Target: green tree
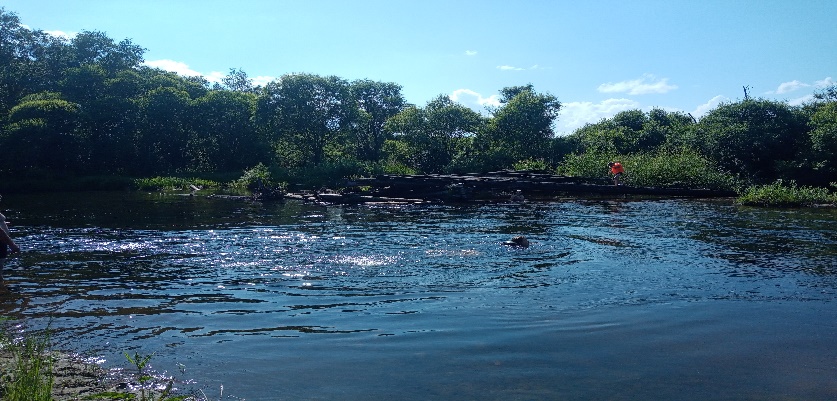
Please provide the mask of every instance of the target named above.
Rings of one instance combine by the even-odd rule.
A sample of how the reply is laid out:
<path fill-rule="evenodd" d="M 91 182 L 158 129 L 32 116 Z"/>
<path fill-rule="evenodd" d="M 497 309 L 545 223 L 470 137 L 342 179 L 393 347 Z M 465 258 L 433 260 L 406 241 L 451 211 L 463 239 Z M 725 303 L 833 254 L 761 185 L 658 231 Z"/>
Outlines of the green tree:
<path fill-rule="evenodd" d="M 310 74 L 288 74 L 267 85 L 259 96 L 256 113 L 257 123 L 267 139 L 271 142 L 285 164 L 300 166 L 308 164 L 318 165 L 324 161 L 327 148 L 332 145 L 339 145 L 354 119 L 356 108 L 352 100 L 348 82 L 335 76 L 324 77 Z"/>
<path fill-rule="evenodd" d="M 387 122 L 386 129 L 407 144 L 408 154 L 408 166 L 426 172 L 438 173 L 446 171 L 454 159 L 463 148 L 465 142 L 476 133 L 483 123 L 482 117 L 477 113 L 463 105 L 454 102 L 447 95 L 440 95 L 428 103 L 423 110 L 414 106 L 408 107 Z"/>
<path fill-rule="evenodd" d="M 114 74 L 119 71 L 137 67 L 143 62 L 143 56 L 145 49 L 132 43 L 129 39 L 125 39 L 117 43 L 112 39 L 107 37 L 105 33 L 93 31 L 85 31 L 76 35 L 71 41 L 71 45 L 75 52 L 75 58 L 78 67 L 87 64 L 95 64 L 100 66 L 109 74 Z"/>
<path fill-rule="evenodd" d="M 252 118 L 255 109 L 256 95 L 245 91 L 218 90 L 209 92 L 206 96 L 193 100 L 189 112 L 190 128 L 192 132 L 188 148 L 192 166 L 201 171 L 236 171 L 251 167 L 268 158 L 267 149 L 257 135 Z"/>
<path fill-rule="evenodd" d="M 0 123 L 4 121 L 10 109 L 17 104 L 24 96 L 45 91 L 55 91 L 54 84 L 59 80 L 70 57 L 68 47 L 64 41 L 40 31 L 33 31 L 22 24 L 16 14 L 7 12 L 0 6 Z"/>
<path fill-rule="evenodd" d="M 358 160 L 377 161 L 381 160 L 381 150 L 385 141 L 390 138 L 384 128 L 386 121 L 404 109 L 406 102 L 401 92 L 401 86 L 394 83 L 385 83 L 365 79 L 351 82 L 350 90 L 353 98 L 357 103 L 359 111 L 353 128 Z"/>
<path fill-rule="evenodd" d="M 594 124 L 587 124 L 570 135 L 577 147 L 576 151 L 627 154 L 654 151 L 665 145 L 673 149 L 678 149 L 685 144 L 686 133 L 693 121 L 688 115 L 677 112 L 668 112 L 661 109 L 653 109 L 647 114 L 637 109 L 619 112 L 611 118 L 606 118 Z"/>
<path fill-rule="evenodd" d="M 540 159 L 548 156 L 551 146 L 551 141 L 554 135 L 553 124 L 557 118 L 561 108 L 561 104 L 554 95 L 537 93 L 530 84 L 526 86 L 508 87 L 501 90 L 501 106 L 494 111 L 486 129 L 478 138 L 483 152 L 494 154 L 493 158 L 500 157 L 504 167 L 510 167 L 514 162 L 530 159 Z"/>
<path fill-rule="evenodd" d="M 823 184 L 835 179 L 834 178 L 837 173 L 837 164 L 834 163 L 837 158 L 837 96 L 833 100 L 819 104 L 815 111 L 811 116 L 809 123 L 811 129 L 810 133 L 811 137 L 812 151 L 810 156 L 814 165 L 813 167 L 821 173 Z"/>
<path fill-rule="evenodd" d="M 58 93 L 40 93 L 27 96 L 17 105 L 10 110 L 9 117 L 10 124 L 0 139 L 2 145 L 4 169 L 13 172 L 19 172 L 29 170 L 50 170 L 70 172 L 76 170 L 81 163 L 80 157 L 84 141 L 78 134 L 79 105 L 62 99 Z"/>
<path fill-rule="evenodd" d="M 141 124 L 136 142 L 137 148 L 139 173 L 147 175 L 156 174 L 171 174 L 178 171 L 182 171 L 190 167 L 187 146 L 189 142 L 189 131 L 186 124 L 190 101 L 188 93 L 171 87 L 165 87 L 152 90 L 139 99 L 141 118 Z"/>
<path fill-rule="evenodd" d="M 239 92 L 256 93 L 257 89 L 253 86 L 253 80 L 249 78 L 245 71 L 241 69 L 230 69 L 230 73 L 221 80 L 222 85 L 218 85 L 215 90 L 227 89 L 232 91 Z"/>
<path fill-rule="evenodd" d="M 808 131 L 802 113 L 784 103 L 760 99 L 749 99 L 738 102 L 722 104 L 711 111 L 699 121 L 696 127 L 696 133 L 702 141 L 701 146 L 704 153 L 717 162 L 722 169 L 758 181 L 772 181 L 791 171 L 801 151 L 807 149 Z"/>
<path fill-rule="evenodd" d="M 135 157 L 133 142 L 138 120 L 138 112 L 135 100 L 142 94 L 141 79 L 133 70 L 124 70 L 109 77 L 105 69 L 95 64 L 86 64 L 80 67 L 68 68 L 60 85 L 61 91 L 70 101 L 81 105 L 81 117 L 77 128 L 84 136 L 84 165 L 77 167 L 78 171 L 90 173 L 124 173 Z"/>

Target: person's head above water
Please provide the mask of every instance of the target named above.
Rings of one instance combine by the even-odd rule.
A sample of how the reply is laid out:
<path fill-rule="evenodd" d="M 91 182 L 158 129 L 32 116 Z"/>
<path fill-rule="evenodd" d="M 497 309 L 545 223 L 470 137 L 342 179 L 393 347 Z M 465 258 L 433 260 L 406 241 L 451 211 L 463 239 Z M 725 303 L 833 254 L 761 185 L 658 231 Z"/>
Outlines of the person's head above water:
<path fill-rule="evenodd" d="M 529 243 L 528 239 L 524 236 L 515 236 L 509 241 L 504 242 L 504 246 L 505 245 L 520 247 L 528 247 Z"/>

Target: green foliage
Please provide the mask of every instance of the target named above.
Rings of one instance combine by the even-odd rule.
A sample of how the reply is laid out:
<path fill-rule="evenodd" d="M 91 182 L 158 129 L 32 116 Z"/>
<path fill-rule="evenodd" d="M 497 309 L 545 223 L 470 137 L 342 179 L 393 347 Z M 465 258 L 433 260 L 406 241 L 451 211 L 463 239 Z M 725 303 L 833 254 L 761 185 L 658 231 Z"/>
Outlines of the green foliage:
<path fill-rule="evenodd" d="M 399 144 L 385 143 L 384 148 L 385 154 L 396 158 L 398 162 L 420 171 L 431 173 L 445 172 L 467 146 L 471 137 L 483 126 L 483 119 L 479 114 L 460 104 L 454 102 L 445 95 L 439 95 L 423 108 L 410 106 L 391 118 L 386 125 L 386 130 L 394 135 Z"/>
<path fill-rule="evenodd" d="M 664 158 L 690 148 L 704 157 L 689 156 L 753 182 L 771 182 L 779 177 L 823 185 L 837 173 L 833 163 L 837 155 L 837 90 L 833 85 L 815 94 L 813 101 L 801 108 L 758 98 L 722 104 L 698 120 L 682 112 L 628 110 L 581 128 L 566 137 L 554 138 L 553 125 L 563 107 L 554 95 L 537 92 L 532 84 L 500 88 L 500 103 L 486 118 L 442 94 L 423 107 L 407 105 L 398 84 L 363 80 L 349 82 L 339 77 L 289 73 L 263 87 L 255 87 L 244 71 L 232 69 L 222 84 L 210 85 L 203 77 L 187 77 L 141 65 L 144 49 L 128 40 L 116 41 L 97 31 L 85 31 L 68 41 L 28 27 L 15 15 L 0 8 L 0 145 L 0 175 L 17 178 L 41 171 L 48 175 L 149 177 L 198 175 L 237 172 L 265 162 L 289 180 L 301 179 L 305 184 L 334 181 L 336 177 L 380 171 L 447 172 L 481 172 L 514 167 L 540 160 L 549 167 L 564 159 L 564 170 L 600 179 L 608 177 L 592 160 L 604 155 L 647 155 L 633 167 L 628 157 L 623 158 L 633 184 L 689 182 L 693 185 L 720 186 L 715 167 L 685 169 L 711 175 L 701 180 L 686 172 L 670 173 Z M 185 187 L 180 183 L 162 183 L 152 179 L 140 184 L 147 189 Z M 7 178 L 0 185 L 10 187 Z"/>
<path fill-rule="evenodd" d="M 347 133 L 358 110 L 352 100 L 348 82 L 336 76 L 323 77 L 311 74 L 287 74 L 267 85 L 259 97 L 256 110 L 256 120 L 266 138 L 273 143 L 283 142 L 286 146 L 293 145 L 303 156 L 297 161 L 300 166 L 307 164 L 317 165 L 325 160 L 325 150 L 329 144 L 341 138 Z"/>
<path fill-rule="evenodd" d="M 260 163 L 252 168 L 245 170 L 242 176 L 230 184 L 231 187 L 242 190 L 245 189 L 251 191 L 263 191 L 267 189 L 276 189 L 285 190 L 287 184 L 277 182 L 270 170 L 266 165 Z"/>
<path fill-rule="evenodd" d="M 514 164 L 513 168 L 518 171 L 527 170 L 537 170 L 542 171 L 549 170 L 549 165 L 542 159 L 534 159 L 530 158 L 530 159 L 520 161 Z"/>
<path fill-rule="evenodd" d="M 594 153 L 574 154 L 568 155 L 558 169 L 558 173 L 570 176 L 588 178 L 592 181 L 603 182 L 611 177 L 607 164 L 611 161 L 620 161 L 626 170 L 623 181 L 626 185 L 658 187 L 702 188 L 724 190 L 733 190 L 739 186 L 737 180 L 729 174 L 723 173 L 709 161 L 698 154 L 687 150 L 676 152 L 661 151 L 656 153 L 644 153 L 629 155 L 619 155 L 604 153 Z"/>
<path fill-rule="evenodd" d="M 625 182 L 637 186 L 670 187 L 701 188 L 724 190 L 734 190 L 738 185 L 736 180 L 732 175 L 723 173 L 709 161 L 693 151 L 669 152 L 664 151 L 656 154 L 637 154 L 627 158 L 627 163 L 623 162 L 627 170 Z"/>
<path fill-rule="evenodd" d="M 484 149 L 497 148 L 503 148 L 510 158 L 515 161 L 533 158 L 544 158 L 549 149 L 551 140 L 554 134 L 552 126 L 562 106 L 555 96 L 548 94 L 537 93 L 531 85 L 526 86 L 505 88 L 501 91 L 503 98 L 500 107 L 495 110 L 482 135 L 478 136 L 477 141 L 485 142 Z"/>
<path fill-rule="evenodd" d="M 809 206 L 817 204 L 828 204 L 837 205 L 837 195 L 826 188 L 807 186 L 800 186 L 794 181 L 787 182 L 778 180 L 772 184 L 751 186 L 745 189 L 737 201 L 740 204 L 745 205 L 771 207 L 790 207 Z M 831 183 L 832 188 L 837 188 L 837 183 Z"/>
<path fill-rule="evenodd" d="M 410 175 L 417 174 L 418 171 L 402 164 L 394 163 L 388 163 L 383 166 L 383 173 L 387 174 L 400 175 Z"/>
<path fill-rule="evenodd" d="M 255 109 L 256 95 L 246 91 L 210 91 L 205 95 L 192 101 L 189 106 L 187 122 L 190 127 L 186 149 L 189 159 L 188 164 L 192 171 L 210 172 L 239 170 L 256 164 L 263 160 L 268 160 L 270 156 L 269 147 L 259 139 L 256 127 L 251 118 Z"/>
<path fill-rule="evenodd" d="M 187 396 L 173 396 L 172 393 L 174 382 L 174 378 L 168 378 L 165 382 L 165 386 L 161 390 L 157 388 L 157 384 L 154 377 L 150 373 L 148 364 L 153 355 L 141 355 L 136 351 L 133 357 L 129 354 L 125 352 L 125 357 L 136 369 L 136 377 L 139 384 L 140 393 L 138 401 L 181 401 L 187 399 Z"/>
<path fill-rule="evenodd" d="M 174 395 L 174 390 L 173 388 L 175 381 L 173 377 L 165 378 L 162 383 L 154 377 L 150 369 L 149 363 L 153 355 L 142 355 L 137 352 L 132 356 L 127 353 L 124 354 L 127 360 L 132 364 L 135 369 L 135 379 L 137 382 L 137 389 L 132 392 L 103 392 L 87 397 L 87 399 L 118 400 L 145 401 L 181 401 L 194 398 L 183 395 Z"/>
<path fill-rule="evenodd" d="M 679 149 L 685 146 L 690 133 L 690 129 L 694 122 L 688 115 L 676 112 L 669 112 L 659 109 L 654 109 L 646 114 L 640 110 L 629 110 L 618 113 L 610 119 L 604 119 L 594 124 L 588 124 L 572 133 L 565 141 L 573 145 L 576 152 L 589 152 L 626 154 L 642 152 L 652 152 L 664 147 L 675 149 Z"/>
<path fill-rule="evenodd" d="M 599 181 L 603 182 L 609 179 L 609 172 L 607 165 L 610 161 L 622 159 L 611 153 L 588 152 L 586 153 L 573 153 L 566 156 L 564 160 L 557 169 L 558 174 L 574 177 L 590 179 L 592 181 Z"/>
<path fill-rule="evenodd" d="M 351 159 L 340 160 L 322 163 L 318 165 L 305 168 L 285 170 L 287 181 L 296 183 L 298 185 L 305 188 L 319 188 L 324 186 L 333 188 L 341 186 L 346 179 L 379 174 L 384 173 L 384 164 L 363 162 Z M 398 168 L 398 164 L 394 164 L 389 167 Z"/>
<path fill-rule="evenodd" d="M 0 394 L 5 401 L 52 401 L 52 389 L 54 381 L 53 362 L 49 329 L 38 333 L 29 333 L 21 339 L 12 338 L 4 327 L 0 335 L 0 346 L 12 355 L 12 361 L 11 366 L 3 366 L 2 376 L 0 376 Z"/>
<path fill-rule="evenodd" d="M 815 110 L 811 116 L 809 121 L 809 125 L 811 129 L 810 136 L 812 147 L 812 151 L 809 155 L 815 169 L 820 170 L 822 175 L 828 177 L 833 177 L 837 172 L 837 165 L 834 161 L 837 154 L 837 100 L 817 105 Z"/>
<path fill-rule="evenodd" d="M 164 177 L 156 176 L 158 177 L 137 179 L 134 182 L 135 187 L 140 190 L 149 191 L 176 190 L 192 190 L 191 185 L 203 189 L 217 189 L 221 187 L 220 183 L 213 181 L 196 178 Z"/>
<path fill-rule="evenodd" d="M 701 119 L 697 126 L 698 133 L 703 139 L 701 146 L 703 153 L 717 162 L 720 168 L 756 181 L 773 181 L 783 172 L 779 165 L 791 165 L 808 143 L 807 136 L 808 129 L 799 110 L 776 101 L 747 99 L 739 102 L 723 104 L 714 109 Z"/>
<path fill-rule="evenodd" d="M 406 102 L 401 92 L 401 86 L 394 83 L 377 82 L 365 79 L 352 82 L 350 86 L 350 90 L 352 97 L 357 104 L 359 111 L 357 120 L 352 130 L 357 151 L 356 155 L 359 160 L 370 161 L 377 161 L 381 159 L 381 153 L 384 142 L 391 137 L 384 128 L 387 121 L 406 107 Z"/>

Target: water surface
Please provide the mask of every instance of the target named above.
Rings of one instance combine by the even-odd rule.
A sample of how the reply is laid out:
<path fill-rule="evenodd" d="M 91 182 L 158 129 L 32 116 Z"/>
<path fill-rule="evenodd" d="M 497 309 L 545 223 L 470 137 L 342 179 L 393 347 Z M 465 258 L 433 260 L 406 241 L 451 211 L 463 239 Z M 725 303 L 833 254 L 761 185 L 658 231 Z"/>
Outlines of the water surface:
<path fill-rule="evenodd" d="M 50 195 L 6 195 L 1 205 L 24 252 L 3 262 L 2 315 L 23 318 L 33 328 L 52 326 L 59 346 L 101 357 L 106 367 L 126 366 L 122 352 L 154 353 L 154 366 L 186 378 L 211 396 L 224 386 L 224 394 L 250 400 L 603 399 L 837 399 L 837 230 L 837 213 L 832 209 L 778 210 L 737 207 L 727 201 L 657 200 L 577 200 L 497 204 L 380 207 L 268 203 L 172 195 L 106 192 Z M 532 246 L 517 250 L 500 244 L 515 235 L 527 235 Z"/>

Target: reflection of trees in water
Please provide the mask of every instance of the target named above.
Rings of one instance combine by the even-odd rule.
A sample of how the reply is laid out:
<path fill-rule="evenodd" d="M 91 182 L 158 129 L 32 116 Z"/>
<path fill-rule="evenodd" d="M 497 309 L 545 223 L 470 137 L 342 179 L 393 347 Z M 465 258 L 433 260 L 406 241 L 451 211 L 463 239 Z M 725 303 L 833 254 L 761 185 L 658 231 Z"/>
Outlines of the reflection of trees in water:
<path fill-rule="evenodd" d="M 493 229 L 498 233 L 512 235 L 524 235 L 528 237 L 539 235 L 543 235 L 549 232 L 552 225 L 551 218 L 554 208 L 542 203 L 530 202 L 525 203 L 514 203 L 504 204 L 497 207 L 497 223 Z"/>
<path fill-rule="evenodd" d="M 835 215 L 832 211 L 802 210 L 781 210 L 740 208 L 729 210 L 733 213 L 717 214 L 714 219 L 704 220 L 697 224 L 699 228 L 693 238 L 713 246 L 707 250 L 709 256 L 723 259 L 731 262 L 727 268 L 729 275 L 751 277 L 775 277 L 786 272 L 802 272 L 820 275 L 837 276 L 837 233 L 833 229 Z"/>

